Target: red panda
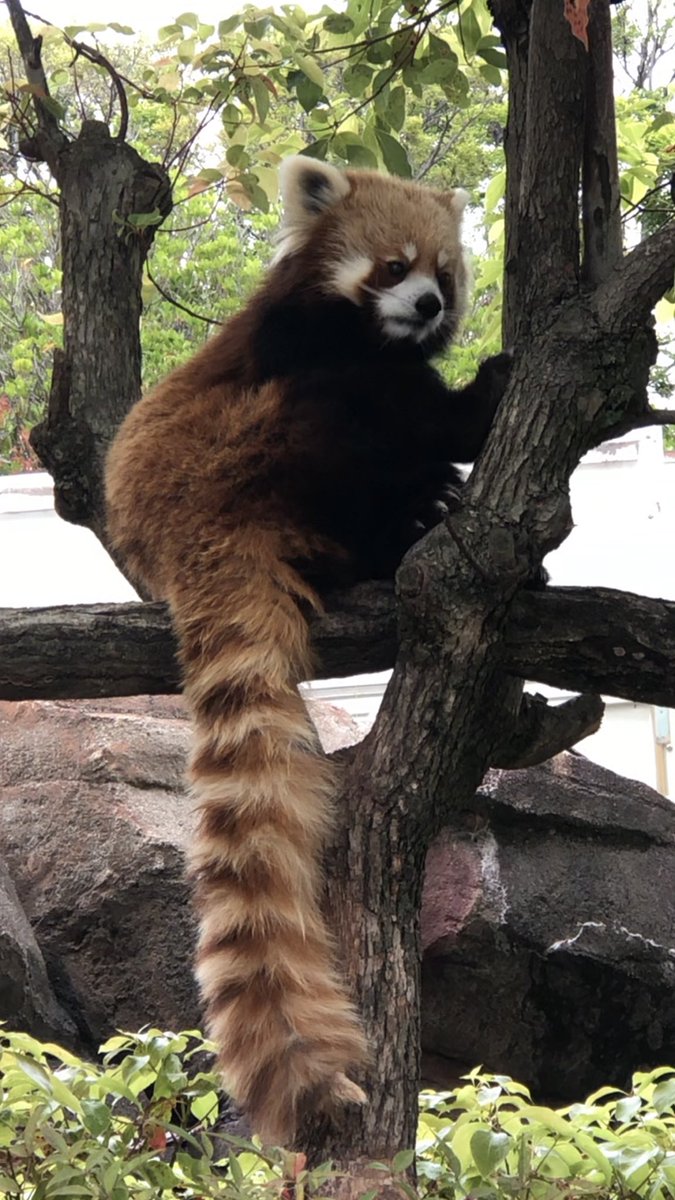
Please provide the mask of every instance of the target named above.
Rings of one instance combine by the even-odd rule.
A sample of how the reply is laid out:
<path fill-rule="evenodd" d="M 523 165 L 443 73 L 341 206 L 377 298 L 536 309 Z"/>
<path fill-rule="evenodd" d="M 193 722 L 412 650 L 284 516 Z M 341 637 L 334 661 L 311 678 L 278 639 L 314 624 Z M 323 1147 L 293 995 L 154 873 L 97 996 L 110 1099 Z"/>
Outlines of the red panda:
<path fill-rule="evenodd" d="M 423 529 L 439 520 L 444 495 L 460 481 L 452 462 L 472 462 L 482 447 L 509 373 L 508 355 L 484 362 L 474 382 L 461 391 L 449 390 L 427 360 L 450 343 L 466 303 L 467 273 L 460 237 L 464 192 L 443 193 L 371 171 L 346 172 L 301 155 L 281 164 L 281 189 L 285 215 L 277 257 L 258 293 L 190 361 L 176 369 L 130 411 L 111 449 L 106 470 L 110 539 L 145 592 L 168 601 L 179 642 L 185 692 L 195 730 L 190 772 L 200 817 L 190 863 L 201 922 L 196 968 L 225 1086 L 265 1142 L 289 1142 L 303 1111 L 366 1099 L 349 1075 L 368 1058 L 360 1023 L 335 966 L 335 952 L 321 912 L 321 853 L 330 823 L 331 775 L 296 687 L 313 673 L 306 615 L 328 588 L 367 578 L 392 577 L 403 554 Z"/>

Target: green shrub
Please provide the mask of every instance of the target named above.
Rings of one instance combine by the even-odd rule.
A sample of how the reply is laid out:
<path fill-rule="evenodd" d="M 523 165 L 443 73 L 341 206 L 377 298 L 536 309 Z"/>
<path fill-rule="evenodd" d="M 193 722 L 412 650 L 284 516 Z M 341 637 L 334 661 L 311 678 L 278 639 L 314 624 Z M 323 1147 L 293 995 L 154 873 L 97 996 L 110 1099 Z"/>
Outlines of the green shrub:
<path fill-rule="evenodd" d="M 328 1166 L 306 1173 L 303 1156 L 278 1151 L 268 1154 L 218 1128 L 219 1104 L 216 1076 L 193 1060 L 210 1048 L 196 1031 L 175 1035 L 154 1029 L 112 1037 L 103 1047 L 100 1064 L 86 1062 L 59 1047 L 41 1043 L 25 1034 L 5 1032 L 0 1039 L 0 1195 L 28 1200 L 160 1198 L 250 1200 L 266 1197 L 320 1197 L 331 1171 Z M 373 1165 L 397 1179 L 401 1195 L 496 1200 L 635 1200 L 673 1200 L 675 1196 L 675 1070 L 665 1068 L 635 1075 L 630 1094 L 604 1087 L 583 1103 L 556 1110 L 533 1104 L 527 1089 L 507 1077 L 470 1073 L 464 1086 L 452 1093 L 423 1093 L 417 1163 L 418 1190 L 406 1178 L 413 1152 L 403 1151 L 390 1163 Z"/>
<path fill-rule="evenodd" d="M 487 1076 L 472 1072 L 465 1086 L 445 1095 L 423 1093 L 418 1145 L 418 1176 L 425 1194 L 443 1197 L 467 1197 L 513 1200 L 576 1200 L 581 1198 L 667 1200 L 675 1196 L 675 1071 L 668 1066 L 653 1071 L 635 1073 L 630 1094 L 605 1086 L 584 1101 L 556 1110 L 532 1103 L 528 1089 L 504 1076 Z"/>

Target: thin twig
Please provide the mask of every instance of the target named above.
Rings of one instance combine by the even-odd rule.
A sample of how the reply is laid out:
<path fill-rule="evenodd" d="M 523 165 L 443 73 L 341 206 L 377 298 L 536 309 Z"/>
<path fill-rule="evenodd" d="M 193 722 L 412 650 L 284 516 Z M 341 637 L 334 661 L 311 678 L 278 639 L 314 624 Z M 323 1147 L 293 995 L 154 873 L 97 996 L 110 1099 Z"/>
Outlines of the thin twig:
<path fill-rule="evenodd" d="M 184 312 L 188 315 L 211 325 L 220 326 L 224 323 L 219 320 L 205 316 L 191 309 L 177 300 L 160 285 L 155 279 L 151 273 L 149 266 L 146 261 L 146 271 L 149 280 L 164 299 L 178 309 Z"/>
<path fill-rule="evenodd" d="M 115 68 L 105 56 L 98 51 L 82 43 L 69 38 L 64 34 L 69 44 L 74 50 L 76 55 L 80 55 L 92 63 L 101 66 L 107 71 L 116 90 L 120 109 L 120 125 L 114 140 L 122 142 L 126 139 L 129 121 L 129 111 L 126 93 L 122 80 Z"/>

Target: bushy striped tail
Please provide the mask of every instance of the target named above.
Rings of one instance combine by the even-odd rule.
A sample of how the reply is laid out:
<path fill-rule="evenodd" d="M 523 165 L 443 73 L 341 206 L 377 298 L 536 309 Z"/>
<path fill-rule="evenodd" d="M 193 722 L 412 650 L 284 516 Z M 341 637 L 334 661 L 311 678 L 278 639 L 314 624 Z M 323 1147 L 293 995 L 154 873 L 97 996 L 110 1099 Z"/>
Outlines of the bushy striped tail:
<path fill-rule="evenodd" d="M 295 571 L 273 554 L 264 536 L 248 536 L 237 553 L 231 544 L 224 560 L 209 575 L 208 593 L 171 597 L 185 671 L 185 690 L 197 731 L 190 772 L 200 815 L 191 861 L 201 922 L 196 971 L 206 1005 L 209 1033 L 217 1044 L 224 1083 L 265 1143 L 289 1144 L 303 1111 L 365 1100 L 363 1092 L 348 1077 L 348 1071 L 365 1060 L 366 1046 L 356 1014 L 334 969 L 332 943 L 321 914 L 321 852 L 330 821 L 331 774 L 296 686 L 310 672 L 308 628 L 298 603 L 313 599 Z"/>

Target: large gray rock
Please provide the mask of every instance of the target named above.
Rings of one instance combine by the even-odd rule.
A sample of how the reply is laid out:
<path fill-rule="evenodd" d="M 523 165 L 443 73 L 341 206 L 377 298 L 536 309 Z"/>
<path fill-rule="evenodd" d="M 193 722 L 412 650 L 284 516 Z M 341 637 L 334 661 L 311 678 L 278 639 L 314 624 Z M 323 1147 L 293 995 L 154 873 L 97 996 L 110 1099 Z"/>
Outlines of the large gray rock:
<path fill-rule="evenodd" d="M 71 1045 L 77 1040 L 75 1026 L 57 1002 L 48 978 L 44 960 L 6 867 L 0 861 L 0 1018 L 11 1030 L 29 1030 L 41 1039 Z"/>
<path fill-rule="evenodd" d="M 476 1063 L 523 1078 L 545 1095 L 569 1099 L 608 1081 L 624 1084 L 635 1067 L 675 1061 L 675 805 L 642 784 L 619 777 L 574 754 L 564 754 L 541 766 L 524 771 L 490 772 L 478 794 L 476 807 L 440 838 L 428 856 L 423 916 L 424 960 L 423 1038 L 427 1051 L 444 1057 L 449 1079 L 457 1073 L 457 1064 Z M 439 1078 L 439 1058 L 434 1058 L 431 1074 Z"/>
<path fill-rule="evenodd" d="M 145 1022 L 167 1027 L 193 1027 L 199 1022 L 199 1003 L 189 964 L 195 932 L 184 875 L 184 852 L 190 829 L 189 807 L 182 784 L 189 732 L 178 701 L 142 700 L 123 702 L 30 702 L 0 705 L 3 751 L 1 767 L 0 854 L 6 862 L 27 915 L 36 932 L 56 994 L 75 1020 L 83 1045 L 93 1048 L 116 1028 L 137 1028 Z"/>
<path fill-rule="evenodd" d="M 168 1028 L 195 1028 L 201 1023 L 201 1009 L 192 971 L 195 924 L 184 874 L 184 858 L 193 820 L 183 778 L 191 733 L 181 699 L 176 697 L 143 697 L 123 700 L 0 703 L 0 737 L 3 747 L 0 775 L 0 861 L 7 863 L 26 913 L 37 934 L 53 986 L 75 1022 L 82 1047 L 91 1051 L 117 1028 L 136 1029 L 147 1023 Z M 327 750 L 358 740 L 359 728 L 343 710 L 311 703 L 312 717 Z M 35 1031 L 40 1023 L 24 1010 L 24 1027 Z M 0 990 L 3 986 L 4 964 L 0 963 Z"/>
<path fill-rule="evenodd" d="M 490 772 L 474 803 L 436 843 L 428 857 L 423 914 L 423 1030 L 427 1078 L 445 1084 L 476 1063 L 517 1076 L 551 1098 L 575 1097 L 602 1082 L 624 1083 L 633 1068 L 675 1059 L 675 806 L 646 787 L 614 775 L 568 753 L 529 771 Z M 0 775 L 0 849 L 44 955 L 53 988 L 89 1049 L 118 1027 L 137 1028 L 145 1023 L 187 1028 L 200 1024 L 200 1009 L 191 971 L 194 925 L 182 864 L 192 824 L 182 778 L 190 733 L 179 699 L 154 698 L 100 702 L 32 702 L 0 705 L 0 737 L 4 745 Z M 355 740 L 358 732 L 349 718 L 313 705 L 311 716 L 332 748 Z M 38 1030 L 39 1018 L 25 1009 L 24 1026 Z"/>

